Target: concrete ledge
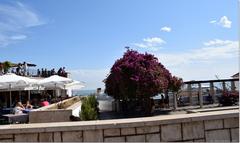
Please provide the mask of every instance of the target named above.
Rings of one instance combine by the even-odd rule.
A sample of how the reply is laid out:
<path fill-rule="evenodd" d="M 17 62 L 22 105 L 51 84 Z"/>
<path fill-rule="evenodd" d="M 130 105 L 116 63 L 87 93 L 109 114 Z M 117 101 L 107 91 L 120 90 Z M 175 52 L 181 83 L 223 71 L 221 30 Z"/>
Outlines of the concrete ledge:
<path fill-rule="evenodd" d="M 80 101 L 80 97 L 78 96 L 76 96 L 71 98 L 55 103 L 51 104 L 47 106 L 42 107 L 34 110 L 35 111 L 50 110 L 55 110 L 53 109 L 58 110 L 58 105 L 61 104 L 64 106 L 67 106 L 69 102 L 71 102 L 76 101 L 76 102 Z"/>
<path fill-rule="evenodd" d="M 168 115 L 164 115 L 152 117 L 138 118 L 125 119 L 105 120 L 88 121 L 70 122 L 45 123 L 22 124 L 12 125 L 4 125 L 0 126 L 0 134 L 14 134 L 27 133 L 54 132 L 71 131 L 90 130 L 118 128 L 126 128 L 135 127 L 152 126 L 156 125 L 173 124 L 180 123 L 197 121 L 210 120 L 220 119 L 235 118 L 239 118 L 239 110 L 228 110 L 226 111 L 217 111 L 213 112 L 197 113 L 190 114 Z"/>
<path fill-rule="evenodd" d="M 199 113 L 206 112 L 219 111 L 228 110 L 232 110 L 239 109 L 239 106 L 230 106 L 228 107 L 221 107 L 213 108 L 201 109 L 187 110 L 187 113 Z"/>
<path fill-rule="evenodd" d="M 77 102 L 67 108 L 68 109 L 74 110 L 74 109 L 79 107 L 80 105 L 81 107 L 82 102 L 80 101 Z"/>

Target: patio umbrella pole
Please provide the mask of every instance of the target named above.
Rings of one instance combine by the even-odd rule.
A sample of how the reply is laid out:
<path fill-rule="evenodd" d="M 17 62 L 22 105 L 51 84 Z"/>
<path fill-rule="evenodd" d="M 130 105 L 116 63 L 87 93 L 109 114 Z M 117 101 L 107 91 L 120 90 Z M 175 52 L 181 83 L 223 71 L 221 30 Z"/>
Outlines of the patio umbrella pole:
<path fill-rule="evenodd" d="M 55 93 L 54 91 L 55 95 L 55 99 L 57 99 L 57 95 L 56 86 L 56 82 L 55 85 Z"/>
<path fill-rule="evenodd" d="M 19 91 L 19 100 L 21 103 L 21 91 Z"/>
<path fill-rule="evenodd" d="M 30 101 L 30 90 L 28 90 L 28 101 Z"/>
<path fill-rule="evenodd" d="M 10 105 L 9 106 L 11 107 L 12 102 L 12 98 L 11 95 L 12 97 L 11 88 L 11 84 L 9 84 L 10 97 Z"/>

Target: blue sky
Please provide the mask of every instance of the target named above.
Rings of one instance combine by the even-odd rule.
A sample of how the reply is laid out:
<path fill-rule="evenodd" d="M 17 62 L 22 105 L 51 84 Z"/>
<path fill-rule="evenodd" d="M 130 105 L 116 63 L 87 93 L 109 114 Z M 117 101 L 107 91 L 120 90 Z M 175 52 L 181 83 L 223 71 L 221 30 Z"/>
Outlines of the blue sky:
<path fill-rule="evenodd" d="M 64 65 L 74 79 L 86 82 L 86 89 L 94 89 L 98 87 L 104 87 L 102 81 L 106 76 L 114 62 L 123 55 L 126 45 L 141 52 L 148 52 L 154 54 L 170 71 L 174 75 L 180 76 L 185 80 L 214 79 L 216 74 L 221 78 L 227 78 L 239 71 L 239 63 L 238 59 L 239 49 L 238 39 L 239 25 L 238 19 L 239 8 L 239 0 L 233 0 L 130 0 L 123 0 L 119 1 L 107 0 L 100 1 L 86 0 L 32 0 L 10 1 L 2 0 L 0 3 L 0 61 L 8 60 L 14 62 L 20 62 L 25 61 L 37 64 L 39 68 L 58 68 Z"/>

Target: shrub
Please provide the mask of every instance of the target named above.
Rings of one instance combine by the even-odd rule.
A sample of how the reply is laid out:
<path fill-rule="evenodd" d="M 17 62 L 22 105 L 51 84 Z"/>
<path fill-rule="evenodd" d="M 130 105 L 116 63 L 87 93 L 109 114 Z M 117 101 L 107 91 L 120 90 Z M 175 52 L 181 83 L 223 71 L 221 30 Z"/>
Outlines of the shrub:
<path fill-rule="evenodd" d="M 98 102 L 95 96 L 93 95 L 89 95 L 88 97 L 84 98 L 82 103 L 80 115 L 81 120 L 94 120 L 98 119 L 99 110 L 98 106 Z"/>
<path fill-rule="evenodd" d="M 236 91 L 224 91 L 223 94 L 219 99 L 219 103 L 223 106 L 231 106 L 237 103 L 239 98 L 239 93 Z"/>

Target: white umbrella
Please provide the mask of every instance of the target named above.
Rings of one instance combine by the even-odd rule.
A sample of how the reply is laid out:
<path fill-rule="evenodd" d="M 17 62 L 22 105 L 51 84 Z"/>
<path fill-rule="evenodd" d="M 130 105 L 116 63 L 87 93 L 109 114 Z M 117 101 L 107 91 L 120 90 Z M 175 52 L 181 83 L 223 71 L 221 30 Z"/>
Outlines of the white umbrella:
<path fill-rule="evenodd" d="M 73 90 L 80 89 L 84 87 L 85 87 L 82 82 L 76 81 L 75 80 L 71 83 L 69 83 L 64 85 L 64 89 L 69 89 Z"/>
<path fill-rule="evenodd" d="M 56 95 L 56 89 L 64 89 L 66 84 L 72 83 L 75 81 L 69 78 L 64 77 L 56 75 L 52 75 L 54 76 L 51 76 L 47 78 L 43 79 L 38 82 L 38 84 L 46 88 L 47 89 L 54 89 L 55 91 L 55 97 Z"/>
<path fill-rule="evenodd" d="M 55 88 L 53 89 L 59 88 L 63 89 L 65 84 L 68 84 L 73 82 L 75 81 L 69 78 L 62 77 L 57 75 L 52 75 L 54 76 L 51 76 L 47 78 L 43 79 L 38 82 L 38 84 L 45 87 L 46 88 L 51 89 Z"/>
<path fill-rule="evenodd" d="M 11 90 L 14 89 L 18 89 L 18 88 L 20 89 L 25 88 L 37 83 L 37 80 L 31 79 L 26 77 L 20 76 L 13 74 L 7 74 L 0 76 L 0 89 L 2 90 L 6 90 L 7 88 L 10 92 L 10 106 L 12 102 L 11 99 Z"/>
<path fill-rule="evenodd" d="M 8 87 L 10 83 L 12 87 L 20 87 L 29 86 L 29 85 L 37 83 L 37 80 L 28 78 L 27 77 L 19 76 L 15 74 L 10 73 L 8 74 L 7 74 L 0 76 L 0 89 L 8 88 Z"/>
<path fill-rule="evenodd" d="M 73 83 L 66 84 L 64 85 L 64 89 L 65 89 L 68 96 L 71 97 L 72 95 L 72 91 L 74 90 L 78 90 L 86 86 L 83 85 L 83 82 L 75 81 L 71 82 Z"/>

